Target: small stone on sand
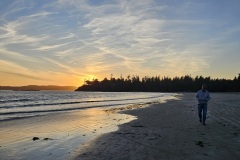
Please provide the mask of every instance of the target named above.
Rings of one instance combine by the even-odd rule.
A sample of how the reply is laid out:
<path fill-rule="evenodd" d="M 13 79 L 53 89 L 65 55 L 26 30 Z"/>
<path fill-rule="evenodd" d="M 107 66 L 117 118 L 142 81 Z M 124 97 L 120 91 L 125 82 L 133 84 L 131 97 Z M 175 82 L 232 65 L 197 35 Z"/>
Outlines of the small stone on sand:
<path fill-rule="evenodd" d="M 31 140 L 35 141 L 41 139 L 38 137 L 33 137 L 33 139 Z"/>

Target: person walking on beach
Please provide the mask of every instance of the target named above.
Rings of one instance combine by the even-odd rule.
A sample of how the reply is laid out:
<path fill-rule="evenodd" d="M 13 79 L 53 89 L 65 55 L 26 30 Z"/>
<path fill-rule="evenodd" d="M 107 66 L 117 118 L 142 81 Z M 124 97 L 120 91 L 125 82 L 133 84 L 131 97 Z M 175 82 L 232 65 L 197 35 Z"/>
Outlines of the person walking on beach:
<path fill-rule="evenodd" d="M 202 89 L 197 92 L 196 98 L 198 101 L 198 114 L 200 123 L 202 122 L 203 125 L 207 125 L 206 124 L 205 121 L 206 123 L 207 108 L 207 104 L 210 99 L 210 95 L 208 91 L 206 89 L 207 87 L 204 83 L 202 86 Z M 202 113 L 203 111 L 203 115 Z"/>

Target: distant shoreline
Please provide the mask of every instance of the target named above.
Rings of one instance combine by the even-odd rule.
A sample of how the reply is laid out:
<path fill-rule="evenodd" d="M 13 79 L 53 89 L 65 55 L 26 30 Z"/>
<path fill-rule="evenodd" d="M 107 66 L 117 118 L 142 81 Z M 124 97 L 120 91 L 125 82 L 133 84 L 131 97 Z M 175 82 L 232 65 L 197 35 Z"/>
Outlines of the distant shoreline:
<path fill-rule="evenodd" d="M 25 86 L 0 86 L 0 90 L 5 90 L 20 91 L 34 91 L 49 90 L 61 90 L 72 91 L 76 90 L 77 87 L 73 86 L 61 86 L 49 85 L 45 86 L 39 85 L 29 85 Z"/>
<path fill-rule="evenodd" d="M 42 90 L 29 89 L 25 90 L 11 90 L 14 91 L 40 91 Z"/>

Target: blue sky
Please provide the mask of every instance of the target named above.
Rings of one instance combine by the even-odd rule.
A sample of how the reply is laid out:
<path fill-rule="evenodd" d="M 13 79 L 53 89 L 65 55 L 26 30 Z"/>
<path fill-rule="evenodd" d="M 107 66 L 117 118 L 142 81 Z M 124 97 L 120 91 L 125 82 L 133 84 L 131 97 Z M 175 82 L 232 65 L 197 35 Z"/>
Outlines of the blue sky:
<path fill-rule="evenodd" d="M 236 0 L 133 0 L 51 0 L 31 0 L 0 0 L 0 85 L 54 84 L 61 85 L 81 85 L 85 79 L 110 77 L 111 73 L 116 77 L 131 75 L 148 76 L 177 76 L 190 75 L 194 77 L 198 75 L 209 76 L 213 78 L 233 78 L 238 75 L 240 66 L 240 20 L 240 1 Z"/>

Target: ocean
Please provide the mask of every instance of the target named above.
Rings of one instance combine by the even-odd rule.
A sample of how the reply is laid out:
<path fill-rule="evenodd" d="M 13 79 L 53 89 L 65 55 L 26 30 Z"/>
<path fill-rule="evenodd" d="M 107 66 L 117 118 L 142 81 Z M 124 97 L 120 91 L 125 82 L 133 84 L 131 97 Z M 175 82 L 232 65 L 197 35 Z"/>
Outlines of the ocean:
<path fill-rule="evenodd" d="M 130 92 L 82 92 L 60 91 L 0 91 L 0 121 L 5 120 L 21 118 L 38 116 L 43 115 L 54 113 L 67 112 L 76 110 L 80 110 L 90 108 L 94 108 L 117 107 L 124 106 L 133 104 L 137 104 L 150 102 L 157 101 L 172 94 L 168 93 L 160 93 Z"/>
<path fill-rule="evenodd" d="M 130 105 L 140 104 L 144 104 L 152 102 L 162 102 L 168 99 L 173 99 L 175 94 L 167 93 L 152 93 L 130 92 L 84 92 L 62 91 L 0 91 L 0 159 L 7 160 L 29 160 L 33 159 L 38 160 L 49 160 L 56 159 L 60 160 L 73 159 L 80 153 L 81 148 L 88 144 L 93 140 L 103 134 L 116 131 L 120 125 L 135 120 L 137 117 L 131 115 L 105 112 L 105 110 L 121 107 L 126 107 Z M 40 139 L 33 142 L 33 137 L 37 137 Z"/>

